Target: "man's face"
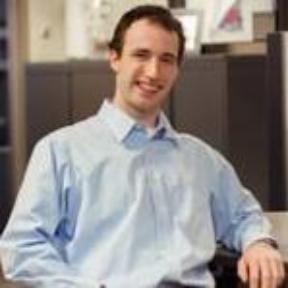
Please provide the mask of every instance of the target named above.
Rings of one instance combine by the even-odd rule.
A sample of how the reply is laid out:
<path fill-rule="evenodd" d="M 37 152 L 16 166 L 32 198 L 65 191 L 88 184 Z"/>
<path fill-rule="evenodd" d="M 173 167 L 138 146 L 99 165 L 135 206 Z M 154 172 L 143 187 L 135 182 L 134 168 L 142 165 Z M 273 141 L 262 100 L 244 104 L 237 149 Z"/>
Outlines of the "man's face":
<path fill-rule="evenodd" d="M 110 52 L 110 60 L 112 69 L 116 72 L 116 89 L 113 101 L 115 105 L 119 107 L 135 118 L 151 123 L 155 122 L 156 117 L 164 101 L 167 97 L 176 79 L 178 72 L 178 54 L 179 40 L 176 32 L 172 32 L 168 31 L 156 24 L 149 22 L 149 20 L 143 19 L 135 22 L 129 27 L 125 35 L 121 56 L 114 51 Z"/>

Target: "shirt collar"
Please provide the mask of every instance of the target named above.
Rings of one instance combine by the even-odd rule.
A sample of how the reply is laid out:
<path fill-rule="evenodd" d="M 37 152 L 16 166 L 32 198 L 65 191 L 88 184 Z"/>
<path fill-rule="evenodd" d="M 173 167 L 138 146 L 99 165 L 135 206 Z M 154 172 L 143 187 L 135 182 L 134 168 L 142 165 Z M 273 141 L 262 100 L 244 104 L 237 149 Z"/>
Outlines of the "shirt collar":
<path fill-rule="evenodd" d="M 161 112 L 159 116 L 159 122 L 157 126 L 158 133 L 159 137 L 161 134 L 166 138 L 177 141 L 176 140 L 178 139 L 178 135 L 176 131 L 175 131 L 171 125 L 170 121 L 167 118 L 164 112 Z"/>
<path fill-rule="evenodd" d="M 98 114 L 103 121 L 108 125 L 112 132 L 119 142 L 124 141 L 130 132 L 134 129 L 145 129 L 144 125 L 138 122 L 133 118 L 123 111 L 111 103 L 109 100 L 105 99 L 100 109 Z M 173 140 L 177 140 L 177 133 L 172 127 L 169 121 L 162 111 L 159 115 L 159 120 L 154 132 L 149 136 L 152 138 L 168 138 Z"/>

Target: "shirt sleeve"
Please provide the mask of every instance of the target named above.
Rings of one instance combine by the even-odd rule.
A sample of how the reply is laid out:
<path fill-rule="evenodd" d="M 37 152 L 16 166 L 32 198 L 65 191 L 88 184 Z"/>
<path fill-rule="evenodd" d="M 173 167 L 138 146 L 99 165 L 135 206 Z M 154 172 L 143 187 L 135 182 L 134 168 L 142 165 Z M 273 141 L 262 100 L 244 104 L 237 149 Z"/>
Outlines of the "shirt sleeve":
<path fill-rule="evenodd" d="M 212 207 L 213 218 L 215 222 L 215 226 L 216 240 L 222 242 L 230 248 L 242 251 L 249 245 L 255 241 L 266 238 L 272 238 L 271 233 L 271 226 L 268 220 L 264 215 L 261 207 L 259 203 L 252 193 L 244 187 L 243 187 L 232 166 L 225 159 L 221 158 L 221 167 L 218 174 L 215 192 L 213 196 Z"/>
<path fill-rule="evenodd" d="M 65 218 L 65 198 L 63 190 L 69 189 L 63 185 L 65 174 L 65 165 L 61 165 L 61 151 L 56 151 L 48 140 L 44 139 L 37 144 L 34 150 L 27 168 L 26 173 L 13 210 L 7 225 L 0 239 L 0 254 L 3 271 L 6 278 L 14 280 L 27 282 L 33 287 L 72 287 L 97 287 L 85 280 L 80 278 L 76 270 L 71 267 L 66 258 L 65 246 L 69 241 L 69 233 L 65 226 L 68 222 Z"/>

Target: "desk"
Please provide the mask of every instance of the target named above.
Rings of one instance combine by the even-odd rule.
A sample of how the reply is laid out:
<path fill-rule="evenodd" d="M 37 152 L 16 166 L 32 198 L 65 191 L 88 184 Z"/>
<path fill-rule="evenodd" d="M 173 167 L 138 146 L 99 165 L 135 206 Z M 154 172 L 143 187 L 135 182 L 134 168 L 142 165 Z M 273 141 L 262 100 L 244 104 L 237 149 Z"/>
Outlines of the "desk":
<path fill-rule="evenodd" d="M 269 219 L 271 223 L 273 228 L 273 232 L 279 245 L 279 248 L 284 260 L 286 272 L 287 276 L 288 274 L 288 223 L 288 212 L 281 211 L 277 212 L 266 212 L 265 214 Z"/>

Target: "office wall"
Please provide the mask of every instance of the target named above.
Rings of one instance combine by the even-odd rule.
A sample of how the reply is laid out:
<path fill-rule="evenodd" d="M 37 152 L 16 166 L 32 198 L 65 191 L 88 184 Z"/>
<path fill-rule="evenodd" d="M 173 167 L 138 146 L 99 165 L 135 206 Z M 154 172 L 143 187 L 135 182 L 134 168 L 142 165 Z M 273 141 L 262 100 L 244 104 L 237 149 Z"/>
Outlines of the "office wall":
<path fill-rule="evenodd" d="M 51 0 L 47 1 L 39 0 L 30 0 L 27 2 L 28 8 L 28 35 L 29 39 L 28 44 L 28 61 L 35 62 L 44 60 L 49 61 L 62 60 L 65 56 L 65 23 L 64 19 L 65 13 L 65 0 Z"/>

